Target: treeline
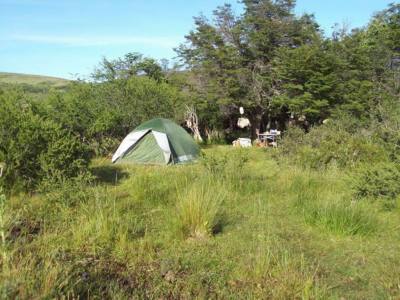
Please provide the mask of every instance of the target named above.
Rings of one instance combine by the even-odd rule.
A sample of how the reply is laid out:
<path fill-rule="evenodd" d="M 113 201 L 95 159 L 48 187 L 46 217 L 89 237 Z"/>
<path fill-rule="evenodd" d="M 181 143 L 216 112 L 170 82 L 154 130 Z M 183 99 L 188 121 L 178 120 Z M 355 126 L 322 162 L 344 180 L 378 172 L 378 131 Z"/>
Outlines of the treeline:
<path fill-rule="evenodd" d="M 295 2 L 290 0 L 243 0 L 244 12 L 236 16 L 229 5 L 216 8 L 212 21 L 202 17 L 195 18 L 195 28 L 186 37 L 186 43 L 175 49 L 182 63 L 171 68 L 166 61 L 159 62 L 136 53 L 130 53 L 116 60 L 104 59 L 93 74 L 91 82 L 76 81 L 64 90 L 51 89 L 39 97 L 34 97 L 24 89 L 10 86 L 0 87 L 0 162 L 4 167 L 1 184 L 8 188 L 37 189 L 48 183 L 55 183 L 78 176 L 85 177 L 90 159 L 94 156 L 110 154 L 126 134 L 141 122 L 154 117 L 166 117 L 183 124 L 187 106 L 196 108 L 199 119 L 200 132 L 208 143 L 216 139 L 230 141 L 241 133 L 236 127 L 240 107 L 244 107 L 246 117 L 250 118 L 252 136 L 269 128 L 285 130 L 293 124 L 307 131 L 325 121 L 339 123 L 338 118 L 352 120 L 344 130 L 350 134 L 364 130 L 373 131 L 394 147 L 400 146 L 397 117 L 400 81 L 400 4 L 390 4 L 387 9 L 374 15 L 367 26 L 349 31 L 345 28 L 337 28 L 330 37 L 326 37 L 312 15 L 295 16 L 294 11 Z M 381 128 L 379 134 L 373 128 Z"/>
<path fill-rule="evenodd" d="M 186 36 L 187 43 L 178 48 L 178 52 L 195 77 L 194 85 L 203 105 L 209 108 L 219 114 L 219 123 L 211 125 L 224 129 L 229 125 L 232 129 L 239 105 L 244 107 L 252 123 L 253 137 L 257 130 L 263 130 L 269 127 L 285 129 L 288 123 L 303 123 L 306 128 L 320 123 L 325 119 L 346 113 L 362 120 L 368 119 L 369 115 L 386 95 L 383 87 L 394 82 L 398 89 L 399 83 L 400 51 L 400 4 L 392 4 L 385 10 L 376 14 L 365 28 L 354 29 L 350 32 L 345 28 L 337 28 L 330 37 L 325 37 L 312 15 L 295 16 L 294 11 L 295 1 L 263 1 L 243 0 L 244 13 L 237 17 L 228 4 L 215 10 L 212 22 L 204 17 L 195 18 L 195 29 Z"/>

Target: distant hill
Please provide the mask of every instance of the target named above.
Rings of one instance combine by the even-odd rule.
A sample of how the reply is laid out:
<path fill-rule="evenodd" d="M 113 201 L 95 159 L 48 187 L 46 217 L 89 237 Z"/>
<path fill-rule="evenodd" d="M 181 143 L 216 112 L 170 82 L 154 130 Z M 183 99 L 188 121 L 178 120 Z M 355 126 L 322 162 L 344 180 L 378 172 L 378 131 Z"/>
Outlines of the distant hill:
<path fill-rule="evenodd" d="M 49 92 L 50 89 L 55 89 L 59 91 L 65 91 L 69 84 L 73 81 L 65 79 L 54 77 L 37 75 L 14 73 L 0 72 L 0 88 L 4 87 L 5 88 L 16 86 L 23 90 L 26 94 L 30 95 L 35 98 L 40 99 Z"/>
<path fill-rule="evenodd" d="M 37 85 L 57 88 L 61 88 L 65 87 L 69 84 L 70 80 L 65 79 L 61 78 L 46 76 L 26 74 L 14 73 L 0 72 L 0 84 L 19 84 L 37 86 Z"/>

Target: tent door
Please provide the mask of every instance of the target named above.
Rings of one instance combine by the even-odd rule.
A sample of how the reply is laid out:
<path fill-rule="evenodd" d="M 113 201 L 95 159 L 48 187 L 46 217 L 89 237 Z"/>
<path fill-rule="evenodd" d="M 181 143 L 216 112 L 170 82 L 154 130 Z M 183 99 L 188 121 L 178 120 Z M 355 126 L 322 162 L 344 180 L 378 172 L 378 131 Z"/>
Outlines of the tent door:
<path fill-rule="evenodd" d="M 121 162 L 132 162 L 142 164 L 166 164 L 164 152 L 160 147 L 157 142 L 153 134 L 149 132 L 137 142 L 137 144 L 122 157 Z"/>

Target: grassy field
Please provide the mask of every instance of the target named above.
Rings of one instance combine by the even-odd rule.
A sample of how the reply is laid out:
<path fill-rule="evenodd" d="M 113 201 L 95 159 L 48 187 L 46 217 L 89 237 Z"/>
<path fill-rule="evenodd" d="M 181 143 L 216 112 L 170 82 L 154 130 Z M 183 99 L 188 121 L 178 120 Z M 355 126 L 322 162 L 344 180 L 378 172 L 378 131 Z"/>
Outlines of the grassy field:
<path fill-rule="evenodd" d="M 234 149 L 222 146 L 205 149 L 206 157 L 194 165 L 162 167 L 111 165 L 109 159 L 96 159 L 91 167 L 97 181 L 90 186 L 76 181 L 48 194 L 22 195 L 12 197 L 0 218 L 8 229 L 2 245 L 3 259 L 1 278 L 1 292 L 3 298 L 56 298 L 63 296 L 70 298 L 162 298 L 289 299 L 400 299 L 400 212 L 398 208 L 390 211 L 384 210 L 380 203 L 354 199 L 350 174 L 334 167 L 319 172 L 296 167 L 274 156 L 273 150 L 249 149 Z"/>
<path fill-rule="evenodd" d="M 61 78 L 37 75 L 24 74 L 14 73 L 0 72 L 0 83 L 15 84 L 39 85 L 46 85 L 51 86 L 57 88 L 65 87 L 70 81 L 62 78 Z"/>
<path fill-rule="evenodd" d="M 61 91 L 65 91 L 69 85 L 72 81 L 60 78 L 45 76 L 14 73 L 0 72 L 0 88 L 16 88 L 23 91 L 33 99 L 41 100 L 51 89 Z"/>

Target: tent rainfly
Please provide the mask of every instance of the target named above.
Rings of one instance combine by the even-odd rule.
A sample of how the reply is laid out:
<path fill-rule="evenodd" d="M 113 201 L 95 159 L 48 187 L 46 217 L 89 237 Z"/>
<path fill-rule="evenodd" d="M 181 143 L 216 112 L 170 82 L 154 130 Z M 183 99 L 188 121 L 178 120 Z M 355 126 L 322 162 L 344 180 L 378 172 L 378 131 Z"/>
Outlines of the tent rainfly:
<path fill-rule="evenodd" d="M 157 164 L 161 165 L 183 163 L 189 162 L 194 160 L 198 157 L 200 149 L 193 139 L 182 127 L 167 119 L 157 118 L 146 122 L 142 124 L 126 136 L 115 153 L 112 158 L 113 163 L 119 162 L 124 163 L 151 164 Z"/>

